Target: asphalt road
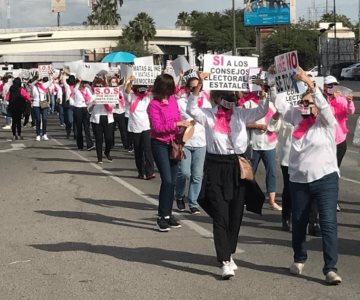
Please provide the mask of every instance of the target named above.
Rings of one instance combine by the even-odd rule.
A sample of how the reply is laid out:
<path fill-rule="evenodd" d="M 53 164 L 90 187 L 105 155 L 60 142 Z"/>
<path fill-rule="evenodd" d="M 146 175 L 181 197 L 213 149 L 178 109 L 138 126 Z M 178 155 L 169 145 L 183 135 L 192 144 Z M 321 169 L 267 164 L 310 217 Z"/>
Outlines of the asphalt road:
<path fill-rule="evenodd" d="M 339 232 L 339 272 L 344 282 L 339 286 L 325 286 L 321 269 L 323 264 L 320 238 L 308 237 L 309 258 L 301 278 L 289 275 L 288 268 L 292 260 L 291 235 L 280 230 L 281 213 L 269 210 L 265 204 L 262 216 L 246 213 L 241 231 L 235 260 L 239 267 L 235 277 L 229 281 L 222 281 L 211 237 L 212 226 L 211 221 L 204 213 L 194 216 L 185 213 L 176 213 L 183 226 L 168 233 L 160 233 L 154 230 L 157 209 L 156 198 L 159 188 L 159 178 L 152 181 L 137 180 L 133 155 L 121 150 L 118 146 L 112 153 L 114 161 L 97 166 L 95 152 L 77 151 L 73 140 L 66 140 L 63 129 L 57 125 L 56 116 L 50 116 L 49 141 L 35 142 L 33 129 L 25 128 L 25 140 L 12 142 L 10 131 L 0 130 L 0 299 L 212 299 L 360 299 L 360 201 L 360 171 L 358 163 L 359 151 L 350 146 L 343 163 L 340 185 L 340 202 L 343 210 L 338 214 Z M 260 184 L 264 184 L 263 169 L 256 175 Z M 278 191 L 282 190 L 280 174 Z"/>

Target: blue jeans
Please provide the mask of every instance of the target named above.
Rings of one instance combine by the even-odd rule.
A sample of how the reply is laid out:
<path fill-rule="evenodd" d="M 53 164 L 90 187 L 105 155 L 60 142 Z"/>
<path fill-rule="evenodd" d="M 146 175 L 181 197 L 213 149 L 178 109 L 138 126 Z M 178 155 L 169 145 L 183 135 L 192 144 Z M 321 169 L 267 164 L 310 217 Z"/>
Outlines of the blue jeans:
<path fill-rule="evenodd" d="M 64 120 L 66 127 L 66 132 L 68 136 L 70 136 L 72 128 L 73 128 L 74 134 L 76 137 L 76 127 L 74 124 L 74 119 L 73 106 L 71 106 L 67 108 L 64 108 Z"/>
<path fill-rule="evenodd" d="M 64 109 L 62 104 L 56 104 L 56 110 L 59 114 L 59 119 L 60 125 L 64 125 L 65 121 L 64 120 Z"/>
<path fill-rule="evenodd" d="M 151 146 L 153 155 L 155 162 L 160 174 L 161 181 L 161 185 L 159 195 L 159 200 L 158 215 L 161 217 L 171 216 L 172 212 L 172 207 L 174 199 L 174 194 L 176 179 L 178 168 L 178 160 L 171 160 L 169 157 L 169 151 L 170 145 L 161 142 L 155 139 L 151 139 Z"/>
<path fill-rule="evenodd" d="M 253 150 L 252 158 L 251 160 L 253 169 L 255 175 L 260 159 L 263 161 L 265 167 L 266 173 L 266 187 L 267 193 L 276 192 L 276 149 L 271 149 L 273 150 Z"/>
<path fill-rule="evenodd" d="M 338 254 L 337 246 L 337 222 L 336 209 L 338 197 L 339 185 L 339 175 L 335 172 L 325 176 L 318 180 L 308 183 L 300 183 L 290 182 L 289 186 L 292 200 L 292 245 L 294 253 L 294 261 L 304 263 L 307 259 L 307 252 L 304 246 L 306 235 L 306 230 L 309 219 L 309 215 L 313 201 L 315 201 L 318 207 L 319 215 L 319 220 L 322 236 L 322 241 L 324 264 L 323 273 L 325 274 L 331 271 L 337 271 L 336 266 Z"/>
<path fill-rule="evenodd" d="M 175 195 L 177 199 L 183 198 L 185 194 L 186 179 L 189 179 L 189 184 L 188 199 L 190 208 L 197 207 L 199 206 L 197 201 L 201 188 L 203 175 L 204 163 L 206 152 L 206 147 L 189 147 L 185 146 L 184 150 L 186 157 L 186 159 L 181 160 L 179 164 L 179 168 L 177 176 L 176 189 Z"/>
<path fill-rule="evenodd" d="M 47 134 L 47 125 L 49 108 L 46 108 L 42 109 L 41 107 L 33 107 L 34 112 L 35 116 L 36 134 L 38 136 Z M 42 122 L 42 130 L 40 130 L 40 126 Z"/>

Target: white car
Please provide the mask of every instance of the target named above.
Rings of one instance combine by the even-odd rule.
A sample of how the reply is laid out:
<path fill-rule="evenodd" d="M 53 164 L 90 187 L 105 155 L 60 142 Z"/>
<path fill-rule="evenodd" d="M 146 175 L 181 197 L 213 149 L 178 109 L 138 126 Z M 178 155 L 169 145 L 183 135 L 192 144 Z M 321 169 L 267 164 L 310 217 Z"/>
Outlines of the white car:
<path fill-rule="evenodd" d="M 311 76 L 312 77 L 317 77 L 318 75 L 318 66 L 316 66 L 312 68 L 308 71 L 306 71 L 306 74 Z"/>
<path fill-rule="evenodd" d="M 349 66 L 350 67 L 342 68 L 340 76 L 341 79 L 352 79 L 359 78 L 360 76 L 360 63 L 358 63 L 354 64 Z"/>

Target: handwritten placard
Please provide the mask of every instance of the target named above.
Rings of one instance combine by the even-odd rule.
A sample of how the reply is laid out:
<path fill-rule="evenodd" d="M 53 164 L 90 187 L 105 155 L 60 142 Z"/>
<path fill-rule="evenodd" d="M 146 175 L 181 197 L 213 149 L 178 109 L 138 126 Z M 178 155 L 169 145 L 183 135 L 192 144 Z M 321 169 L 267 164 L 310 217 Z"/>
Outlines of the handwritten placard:
<path fill-rule="evenodd" d="M 204 90 L 247 90 L 248 88 L 247 84 L 249 75 L 249 68 L 254 68 L 258 66 L 258 61 L 257 57 L 228 56 L 226 55 L 215 55 L 206 54 L 204 57 L 204 71 L 211 73 L 208 79 L 204 81 Z"/>
<path fill-rule="evenodd" d="M 275 59 L 275 71 L 276 69 L 275 80 L 277 93 L 281 93 L 293 90 L 298 91 L 297 85 L 294 76 L 299 68 L 298 58 L 297 51 L 292 51 L 276 56 Z"/>
<path fill-rule="evenodd" d="M 94 88 L 94 92 L 96 103 L 97 104 L 115 104 L 119 103 L 119 95 L 120 91 L 118 87 L 96 87 Z"/>
<path fill-rule="evenodd" d="M 148 86 L 153 84 L 157 76 L 161 74 L 162 70 L 160 65 L 134 65 L 133 68 L 133 74 L 136 78 L 133 84 L 136 85 L 143 85 Z"/>

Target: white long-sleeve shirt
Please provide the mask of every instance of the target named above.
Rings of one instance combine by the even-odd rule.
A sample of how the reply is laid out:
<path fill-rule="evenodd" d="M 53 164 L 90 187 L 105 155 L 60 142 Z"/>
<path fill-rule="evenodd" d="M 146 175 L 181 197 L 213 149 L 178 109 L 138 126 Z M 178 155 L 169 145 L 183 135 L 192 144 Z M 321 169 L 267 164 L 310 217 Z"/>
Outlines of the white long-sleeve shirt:
<path fill-rule="evenodd" d="M 214 129 L 218 107 L 210 108 L 199 108 L 198 103 L 198 96 L 191 95 L 189 99 L 187 111 L 194 119 L 205 127 L 207 150 L 208 153 L 224 155 L 237 154 L 242 154 L 245 152 L 248 145 L 248 138 L 246 124 L 254 122 L 262 118 L 267 113 L 269 102 L 269 97 L 266 101 L 262 100 L 257 108 L 247 109 L 239 107 L 235 107 L 230 121 L 231 133 L 227 134 L 215 131 Z"/>
<path fill-rule="evenodd" d="M 100 117 L 103 116 L 107 116 L 109 124 L 114 122 L 113 113 L 114 112 L 108 112 L 105 108 L 103 104 L 98 104 L 92 105 L 91 102 L 88 109 L 90 110 L 93 106 L 92 112 L 91 110 L 90 122 L 98 124 L 100 123 Z M 109 106 L 113 108 L 114 106 L 113 104 L 109 104 Z"/>
<path fill-rule="evenodd" d="M 47 91 L 45 91 L 38 87 L 37 84 L 39 82 L 34 82 L 32 89 L 33 104 L 32 102 L 33 107 L 40 107 L 40 101 L 43 101 L 47 99 Z M 52 81 L 48 80 L 50 81 L 48 81 L 44 83 L 43 82 L 41 83 L 43 88 L 46 90 L 52 85 Z"/>
<path fill-rule="evenodd" d="M 138 133 L 140 133 L 144 131 L 150 130 L 150 123 L 147 111 L 149 104 L 152 99 L 152 95 L 150 94 L 146 96 L 141 100 L 139 102 L 136 107 L 135 111 L 133 112 L 130 111 L 131 104 L 132 104 L 136 97 L 134 93 L 126 94 L 125 92 L 125 102 L 127 102 L 129 107 L 129 110 L 128 115 L 129 113 L 128 130 L 129 132 Z"/>
<path fill-rule="evenodd" d="M 317 107 L 319 112 L 314 123 L 300 139 L 292 138 L 289 159 L 289 171 L 290 181 L 300 183 L 310 183 L 334 172 L 340 173 L 337 165 L 335 135 L 335 130 L 337 122 L 328 103 L 319 89 L 317 89 L 313 96 L 313 100 Z M 276 97 L 275 105 L 278 110 L 283 116 L 284 120 L 292 124 L 295 128 L 304 119 L 298 109 L 292 106 L 282 97 Z"/>
<path fill-rule="evenodd" d="M 206 146 L 206 142 L 205 127 L 201 124 L 196 122 L 195 124 L 194 133 L 192 137 L 185 143 L 185 146 L 192 147 L 202 147 Z M 190 121 L 195 120 L 186 112 L 188 103 L 188 97 L 185 93 L 177 101 L 181 115 L 182 119 L 185 120 Z M 203 103 L 202 108 L 212 108 L 210 101 L 204 99 Z"/>

